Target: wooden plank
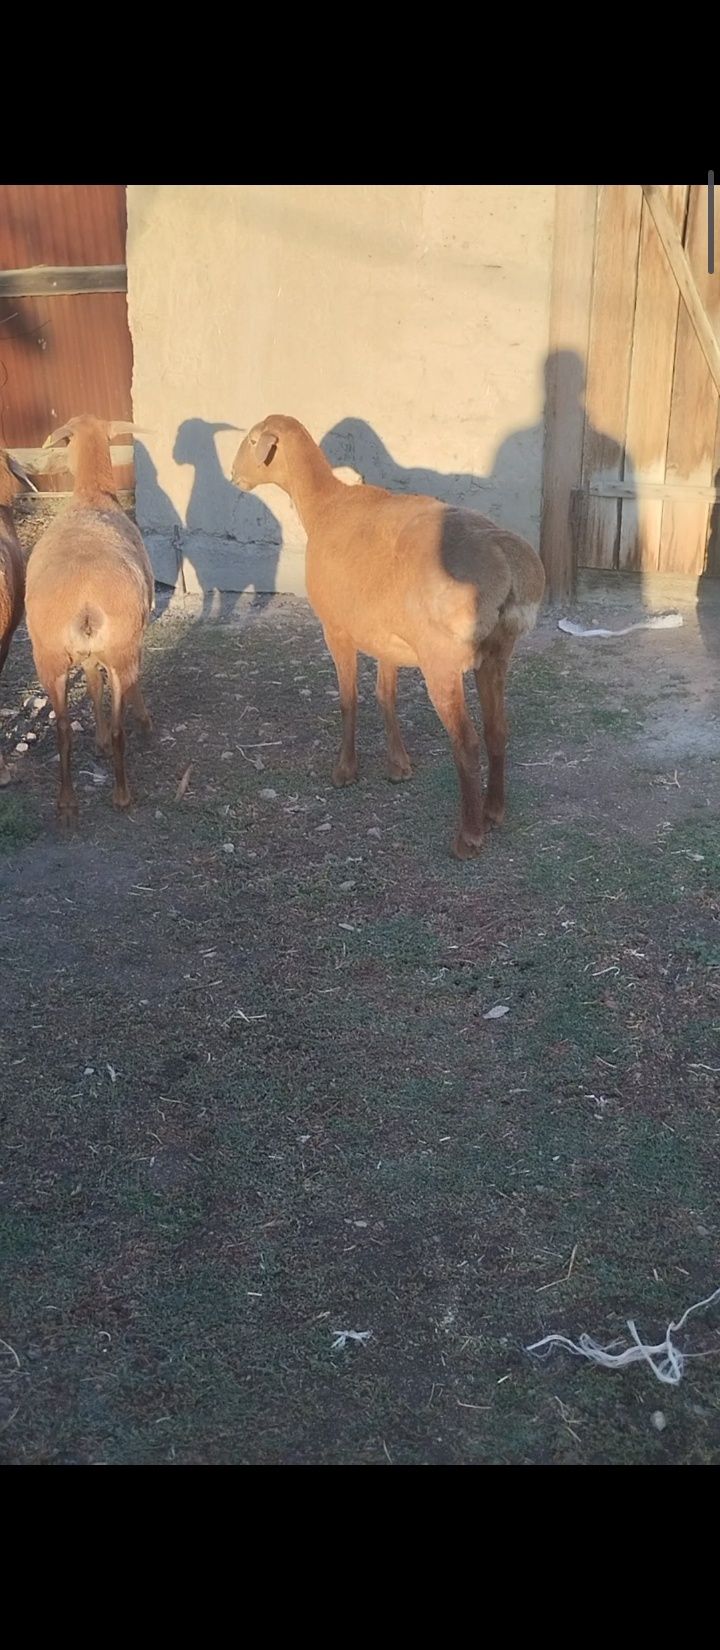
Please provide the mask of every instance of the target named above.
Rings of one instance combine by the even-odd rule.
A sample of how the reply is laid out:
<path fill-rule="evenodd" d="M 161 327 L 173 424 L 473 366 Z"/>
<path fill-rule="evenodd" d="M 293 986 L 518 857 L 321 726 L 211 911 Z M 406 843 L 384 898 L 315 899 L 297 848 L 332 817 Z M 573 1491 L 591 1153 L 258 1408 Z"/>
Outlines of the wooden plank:
<path fill-rule="evenodd" d="M 710 504 L 715 499 L 713 464 L 719 400 L 715 383 L 687 306 L 682 305 L 679 316 L 667 459 L 667 480 L 681 480 L 709 490 L 709 497 L 669 496 L 661 514 L 660 571 L 697 576 L 702 572 L 708 536 Z M 717 326 L 720 315 L 720 282 L 708 274 L 707 237 L 707 186 L 691 186 L 684 254 L 691 270 L 697 292 L 711 326 Z"/>
<path fill-rule="evenodd" d="M 680 293 L 655 227 L 648 201 L 643 197 L 637 291 L 623 479 L 664 480 Z M 626 568 L 658 570 L 663 502 L 640 498 L 623 503 L 620 528 L 619 565 Z M 688 185 L 666 185 L 667 203 L 673 222 L 682 229 L 688 192 Z"/>
<path fill-rule="evenodd" d="M 70 266 L 118 265 L 126 262 L 126 186 L 122 184 L 0 184 L 0 270 L 17 270 L 39 265 Z"/>
<path fill-rule="evenodd" d="M 39 266 L 27 269 L 0 271 L 0 297 L 15 297 L 65 295 L 120 292 L 127 292 L 127 270 L 125 265 L 98 266 L 81 267 Z"/>
<path fill-rule="evenodd" d="M 586 396 L 586 412 L 583 457 L 583 479 L 586 483 L 594 477 L 621 480 L 624 463 L 624 442 L 632 353 L 632 338 L 636 297 L 642 200 L 641 185 L 602 185 L 599 190 Z M 581 565 L 611 568 L 616 565 L 620 518 L 620 495 L 590 488 L 585 508 L 579 515 L 578 561 Z"/>
<path fill-rule="evenodd" d="M 720 501 L 711 509 L 708 527 L 708 538 L 704 561 L 703 574 L 720 577 Z M 720 407 L 719 405 L 713 465 L 715 483 L 720 497 Z"/>
<path fill-rule="evenodd" d="M 719 495 L 720 489 L 716 484 L 705 485 L 669 480 L 654 482 L 634 479 L 626 482 L 600 481 L 590 481 L 585 489 L 577 489 L 578 494 L 584 493 L 591 498 L 618 500 L 644 498 L 651 500 L 673 500 L 694 502 L 701 501 L 712 504 Z"/>
<path fill-rule="evenodd" d="M 41 447 L 12 447 L 11 454 L 23 465 L 42 464 L 48 460 L 48 450 Z M 113 467 L 131 466 L 134 462 L 134 447 L 127 444 L 123 446 L 112 445 L 110 450 Z"/>
<path fill-rule="evenodd" d="M 695 281 L 690 263 L 684 249 L 679 231 L 658 185 L 643 186 L 643 191 L 651 212 L 663 247 L 716 387 L 720 394 L 720 345 L 707 315 Z"/>
<path fill-rule="evenodd" d="M 546 368 L 545 430 L 543 464 L 543 492 L 540 549 L 546 572 L 548 598 L 555 600 L 569 595 L 576 585 L 576 552 L 575 527 L 571 515 L 572 492 L 581 480 L 584 425 L 583 389 L 589 332 L 597 194 L 597 185 L 558 185 L 556 189 L 550 316 L 549 353 Z"/>

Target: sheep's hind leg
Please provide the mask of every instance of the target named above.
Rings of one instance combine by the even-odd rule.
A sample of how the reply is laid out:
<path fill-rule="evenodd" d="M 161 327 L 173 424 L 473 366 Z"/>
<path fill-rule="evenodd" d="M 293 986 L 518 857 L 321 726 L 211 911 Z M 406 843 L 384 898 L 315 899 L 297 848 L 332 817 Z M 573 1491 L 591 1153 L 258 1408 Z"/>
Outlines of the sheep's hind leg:
<path fill-rule="evenodd" d="M 1 750 L 0 752 L 0 787 L 8 785 L 12 782 L 12 774 L 10 769 L 6 765 Z M 6 637 L 0 646 L 0 675 L 2 672 L 8 655 L 10 638 Z"/>
<path fill-rule="evenodd" d="M 475 677 L 482 710 L 485 740 L 488 756 L 488 779 L 484 810 L 485 822 L 499 825 L 503 821 L 505 810 L 505 771 L 507 732 L 505 700 L 507 670 L 514 643 L 512 639 L 489 648 L 475 672 Z"/>
<path fill-rule="evenodd" d="M 459 781 L 461 808 L 460 820 L 453 847 L 455 858 L 466 859 L 479 853 L 483 843 L 483 801 L 479 759 L 479 738 L 466 706 L 462 674 L 451 671 L 442 674 L 424 671 L 428 692 L 434 707 L 450 738 Z"/>

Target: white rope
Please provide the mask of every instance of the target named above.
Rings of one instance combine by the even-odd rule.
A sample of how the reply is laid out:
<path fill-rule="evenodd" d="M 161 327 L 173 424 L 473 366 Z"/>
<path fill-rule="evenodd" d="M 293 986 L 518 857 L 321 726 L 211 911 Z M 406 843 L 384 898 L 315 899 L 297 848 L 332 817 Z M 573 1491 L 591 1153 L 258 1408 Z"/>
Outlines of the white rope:
<path fill-rule="evenodd" d="M 688 1307 L 677 1323 L 670 1323 L 663 1340 L 655 1345 L 644 1343 L 640 1338 L 633 1320 L 626 1321 L 634 1345 L 617 1352 L 611 1349 L 622 1345 L 621 1341 L 616 1340 L 603 1347 L 587 1333 L 580 1334 L 578 1343 L 561 1334 L 551 1334 L 525 1348 L 528 1353 L 540 1355 L 543 1348 L 547 1349 L 545 1357 L 553 1345 L 562 1346 L 574 1355 L 581 1356 L 606 1369 L 619 1369 L 637 1362 L 647 1362 L 658 1380 L 664 1384 L 675 1385 L 682 1379 L 686 1359 L 696 1357 L 703 1357 L 702 1353 L 683 1353 L 673 1342 L 673 1336 L 682 1329 L 690 1316 L 720 1300 L 720 1287 L 708 1297 Z"/>
<path fill-rule="evenodd" d="M 332 1350 L 343 1350 L 349 1341 L 363 1345 L 371 1338 L 372 1331 L 364 1331 L 360 1332 L 350 1329 L 344 1330 L 334 1330 L 330 1332 L 337 1338 L 333 1342 Z"/>
<path fill-rule="evenodd" d="M 592 637 L 607 638 L 624 636 L 634 631 L 645 629 L 674 629 L 683 625 L 683 617 L 677 612 L 672 612 L 662 615 L 657 615 L 618 630 L 613 630 L 597 627 L 586 628 L 568 619 L 559 619 L 558 628 L 565 633 L 575 637 Z"/>

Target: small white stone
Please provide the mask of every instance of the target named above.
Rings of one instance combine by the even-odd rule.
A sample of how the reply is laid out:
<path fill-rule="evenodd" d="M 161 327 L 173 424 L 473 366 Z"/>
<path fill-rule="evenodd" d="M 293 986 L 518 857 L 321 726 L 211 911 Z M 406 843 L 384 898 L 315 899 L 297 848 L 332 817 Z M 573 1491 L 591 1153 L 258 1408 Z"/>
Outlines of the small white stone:
<path fill-rule="evenodd" d="M 663 1412 L 658 1410 L 651 1415 L 651 1422 L 653 1426 L 658 1432 L 662 1432 L 665 1428 L 667 1424 L 666 1418 Z"/>
<path fill-rule="evenodd" d="M 277 796 L 277 792 L 271 788 L 263 788 L 259 794 L 261 799 L 267 801 L 275 800 Z"/>
<path fill-rule="evenodd" d="M 368 831 L 368 836 L 379 839 L 381 836 L 381 832 L 379 827 L 371 827 Z"/>
<path fill-rule="evenodd" d="M 224 750 L 221 752 L 220 759 L 223 761 L 229 761 L 232 757 L 233 754 L 231 750 Z"/>
<path fill-rule="evenodd" d="M 26 740 L 29 742 L 36 742 L 37 736 L 34 732 L 30 731 L 26 734 Z"/>
<path fill-rule="evenodd" d="M 75 733 L 80 733 L 84 730 L 81 722 L 77 720 L 71 721 L 71 730 Z"/>
<path fill-rule="evenodd" d="M 318 832 L 329 832 L 332 828 L 332 823 L 328 821 L 323 823 L 322 823 L 316 828 Z"/>
<path fill-rule="evenodd" d="M 17 743 L 15 747 L 15 751 L 19 754 L 23 754 L 27 752 L 28 748 L 28 745 L 24 740 Z"/>
<path fill-rule="evenodd" d="M 222 847 L 224 853 L 229 854 L 234 854 L 235 851 L 235 847 L 234 843 L 228 841 L 228 842 L 223 843 Z"/>

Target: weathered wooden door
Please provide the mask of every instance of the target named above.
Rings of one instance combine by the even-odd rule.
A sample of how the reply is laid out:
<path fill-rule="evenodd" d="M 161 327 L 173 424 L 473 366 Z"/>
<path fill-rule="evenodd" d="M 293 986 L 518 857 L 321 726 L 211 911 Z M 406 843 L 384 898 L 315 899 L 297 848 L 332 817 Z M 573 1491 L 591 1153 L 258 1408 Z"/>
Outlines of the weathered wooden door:
<path fill-rule="evenodd" d="M 572 588 L 576 566 L 696 575 L 720 571 L 720 276 L 708 274 L 708 209 L 706 185 L 654 185 L 561 186 L 557 190 L 545 448 L 542 547 L 551 594 L 564 595 Z"/>
<path fill-rule="evenodd" d="M 127 318 L 126 231 L 126 185 L 86 185 L 0 185 L 0 444 L 24 457 L 40 447 L 50 431 L 74 415 L 87 411 L 108 419 L 131 420 L 132 347 Z M 133 487 L 132 449 L 126 436 L 122 445 L 113 447 L 118 489 Z M 36 478 L 42 491 L 62 491 L 70 486 L 67 473 Z"/>

